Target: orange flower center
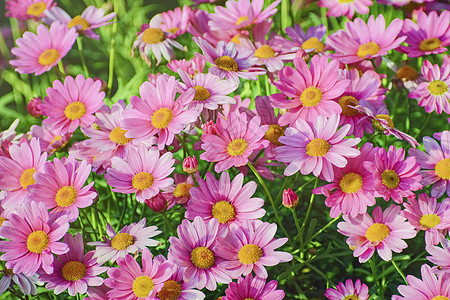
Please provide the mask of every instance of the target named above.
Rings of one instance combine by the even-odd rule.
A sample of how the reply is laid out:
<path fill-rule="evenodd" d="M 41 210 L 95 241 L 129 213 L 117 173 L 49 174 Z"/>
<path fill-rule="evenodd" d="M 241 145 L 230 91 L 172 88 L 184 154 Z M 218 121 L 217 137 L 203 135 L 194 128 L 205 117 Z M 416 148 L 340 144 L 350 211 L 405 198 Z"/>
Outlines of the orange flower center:
<path fill-rule="evenodd" d="M 363 184 L 363 178 L 358 174 L 352 172 L 347 174 L 342 177 L 339 183 L 339 185 L 341 189 L 344 193 L 355 193 L 359 191 Z"/>
<path fill-rule="evenodd" d="M 115 235 L 111 241 L 111 247 L 117 250 L 123 250 L 130 246 L 134 244 L 134 237 L 131 235 L 127 233 L 119 233 Z"/>
<path fill-rule="evenodd" d="M 78 261 L 70 261 L 64 265 L 61 271 L 61 274 L 63 278 L 69 281 L 73 282 L 77 281 L 81 279 L 86 275 L 86 272 L 87 268 L 86 267 L 82 262 Z"/>
<path fill-rule="evenodd" d="M 75 202 L 76 200 L 77 194 L 77 190 L 72 186 L 65 186 L 60 188 L 56 194 L 55 199 L 55 200 L 58 205 L 58 206 L 65 207 L 69 206 Z"/>
<path fill-rule="evenodd" d="M 42 253 L 43 250 L 48 247 L 49 241 L 49 237 L 44 231 L 40 230 L 38 231 L 31 232 L 29 236 L 28 236 L 26 244 L 29 251 L 35 253 Z"/>
<path fill-rule="evenodd" d="M 273 144 L 279 146 L 283 145 L 283 144 L 279 142 L 279 137 L 284 136 L 285 131 L 284 128 L 276 124 L 271 124 L 266 132 L 264 137 L 265 139 L 270 141 Z"/>
<path fill-rule="evenodd" d="M 415 80 L 419 78 L 419 73 L 413 68 L 408 65 L 404 65 L 406 66 L 401 67 L 396 73 L 395 77 L 398 79 L 401 79 L 403 82 Z"/>

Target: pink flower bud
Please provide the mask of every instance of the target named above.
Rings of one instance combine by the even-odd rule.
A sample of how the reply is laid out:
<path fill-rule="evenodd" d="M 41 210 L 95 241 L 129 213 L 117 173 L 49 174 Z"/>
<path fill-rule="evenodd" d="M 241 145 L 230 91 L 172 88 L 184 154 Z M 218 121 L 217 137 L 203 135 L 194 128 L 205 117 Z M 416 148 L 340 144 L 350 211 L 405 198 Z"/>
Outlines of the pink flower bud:
<path fill-rule="evenodd" d="M 203 134 L 209 134 L 216 135 L 217 133 L 215 127 L 215 122 L 214 124 L 213 120 L 210 120 L 203 124 L 202 128 L 203 130 Z"/>
<path fill-rule="evenodd" d="M 40 97 L 36 97 L 32 99 L 31 99 L 29 103 L 27 105 L 27 110 L 30 115 L 35 118 L 38 118 L 42 116 L 42 113 L 40 109 L 39 110 L 39 105 L 43 103 L 42 99 Z"/>
<path fill-rule="evenodd" d="M 157 195 L 149 199 L 146 199 L 145 202 L 154 212 L 158 213 L 162 213 L 173 207 L 174 203 L 175 203 L 174 200 L 173 195 L 168 195 L 170 194 L 166 193 L 159 192 Z"/>
<path fill-rule="evenodd" d="M 185 173 L 192 174 L 197 172 L 198 170 L 198 164 L 197 160 L 195 156 L 191 157 L 189 156 L 185 158 L 183 162 L 183 170 Z"/>
<path fill-rule="evenodd" d="M 298 195 L 289 188 L 290 189 L 285 189 L 283 192 L 282 202 L 285 207 L 290 208 L 294 208 L 298 205 L 299 199 Z"/>

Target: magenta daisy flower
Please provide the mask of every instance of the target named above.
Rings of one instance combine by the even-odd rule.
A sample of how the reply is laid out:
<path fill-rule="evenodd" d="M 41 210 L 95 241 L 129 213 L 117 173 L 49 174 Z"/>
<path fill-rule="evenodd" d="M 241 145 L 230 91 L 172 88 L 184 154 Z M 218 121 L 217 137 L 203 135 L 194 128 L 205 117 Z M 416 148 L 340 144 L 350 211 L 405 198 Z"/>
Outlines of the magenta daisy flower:
<path fill-rule="evenodd" d="M 350 1 L 328 0 L 319 0 L 318 5 L 320 7 L 324 7 L 329 8 L 326 15 L 336 17 L 342 16 L 346 16 L 347 18 L 352 19 L 355 13 L 355 11 L 360 14 L 369 14 L 369 6 L 372 6 L 373 4 L 371 0 L 360 0 Z"/>
<path fill-rule="evenodd" d="M 217 243 L 216 238 L 222 234 L 219 231 L 219 221 L 212 219 L 206 223 L 202 218 L 196 217 L 192 223 L 188 220 L 184 219 L 177 229 L 178 238 L 173 236 L 169 237 L 170 244 L 168 258 L 176 264 L 187 269 L 183 272 L 183 280 L 187 282 L 193 282 L 197 289 L 201 289 L 205 288 L 213 292 L 217 287 L 217 283 L 223 283 L 227 284 L 231 282 L 231 279 L 227 273 L 220 265 L 223 260 L 215 251 Z"/>
<path fill-rule="evenodd" d="M 143 299 L 149 300 L 156 299 L 156 295 L 163 287 L 165 281 L 171 276 L 171 271 L 170 266 L 164 263 L 160 264 L 157 260 L 153 260 L 152 256 L 149 250 L 145 248 L 142 253 L 142 269 L 134 257 L 128 254 L 123 258 L 119 258 L 117 262 L 119 268 L 110 268 L 107 273 L 109 278 L 105 279 L 105 284 L 112 289 L 106 293 L 109 299 L 144 300 Z"/>
<path fill-rule="evenodd" d="M 8 0 L 5 2 L 6 6 L 6 16 L 16 18 L 19 20 L 25 20 L 33 18 L 37 20 L 45 16 L 44 11 L 50 8 L 55 5 L 54 0 Z"/>
<path fill-rule="evenodd" d="M 188 6 L 184 4 L 183 8 L 177 7 L 173 10 L 166 11 L 161 14 L 161 29 L 166 33 L 168 38 L 173 39 L 185 33 L 189 24 L 193 14 L 192 9 Z"/>
<path fill-rule="evenodd" d="M 275 158 L 275 149 L 283 144 L 279 140 L 280 136 L 284 136 L 285 128 L 277 124 L 281 116 L 282 115 L 275 116 L 275 112 L 273 108 L 270 103 L 270 98 L 267 96 L 256 96 L 255 101 L 255 105 L 256 111 L 261 120 L 262 125 L 269 125 L 269 129 L 265 133 L 264 138 L 270 142 L 265 148 L 265 156 L 269 159 Z"/>
<path fill-rule="evenodd" d="M 86 294 L 88 286 L 100 286 L 103 282 L 103 278 L 99 277 L 98 275 L 108 270 L 108 267 L 101 267 L 93 257 L 94 252 L 92 251 L 84 254 L 83 236 L 78 232 L 75 237 L 68 233 L 64 237 L 63 241 L 69 246 L 70 251 L 64 254 L 58 255 L 58 260 L 53 261 L 54 273 L 50 274 L 41 273 L 39 277 L 40 280 L 47 283 L 46 289 L 53 290 L 55 294 L 59 294 L 67 290 L 68 290 L 69 295 L 74 296 L 77 294 Z"/>
<path fill-rule="evenodd" d="M 37 34 L 29 32 L 25 32 L 22 38 L 16 40 L 17 47 L 12 48 L 11 51 L 17 58 L 9 61 L 10 64 L 15 67 L 15 70 L 20 73 L 35 73 L 35 75 L 39 75 L 50 70 L 53 67 L 69 52 L 78 35 L 75 29 L 68 29 L 67 25 L 64 25 L 58 22 L 54 22 L 49 29 L 44 25 L 40 24 L 37 28 Z"/>
<path fill-rule="evenodd" d="M 333 165 L 337 167 L 342 168 L 347 165 L 347 158 L 357 157 L 360 153 L 359 149 L 353 148 L 360 142 L 360 138 L 354 138 L 342 139 L 347 135 L 350 125 L 344 125 L 338 131 L 339 115 L 334 114 L 328 119 L 320 115 L 314 124 L 301 119 L 297 120 L 293 127 L 288 127 L 285 132 L 285 136 L 281 136 L 279 140 L 283 145 L 276 148 L 276 159 L 281 162 L 289 163 L 284 172 L 284 176 L 289 176 L 299 171 L 304 175 L 312 173 L 316 176 L 321 176 L 328 181 L 333 181 L 334 176 Z"/>
<path fill-rule="evenodd" d="M 372 211 L 373 218 L 367 213 L 361 214 L 354 218 L 347 215 L 343 216 L 344 222 L 338 223 L 338 232 L 348 237 L 347 244 L 354 250 L 353 257 L 359 257 L 359 262 L 363 263 L 369 260 L 376 250 L 381 258 L 386 261 L 392 260 L 392 252 L 400 253 L 403 249 L 407 248 L 407 243 L 402 239 L 409 239 L 417 236 L 413 226 L 407 222 L 405 218 L 400 213 L 401 207 L 393 204 L 384 211 L 378 206 Z"/>
<path fill-rule="evenodd" d="M 88 245 L 97 247 L 96 248 L 93 258 L 97 258 L 97 263 L 102 264 L 108 261 L 114 262 L 119 258 L 124 258 L 129 253 L 135 253 L 139 251 L 141 252 L 148 247 L 153 247 L 159 245 L 159 242 L 150 238 L 161 233 L 156 226 L 145 227 L 146 223 L 146 219 L 145 218 L 138 222 L 124 226 L 119 233 L 115 232 L 111 225 L 108 224 L 106 230 L 108 236 L 104 242 L 89 242 Z"/>
<path fill-rule="evenodd" d="M 206 61 L 201 57 L 195 57 L 189 60 L 184 59 L 180 60 L 173 60 L 167 64 L 167 66 L 170 70 L 174 72 L 178 72 L 178 69 L 180 69 L 187 73 L 188 75 L 192 77 L 198 73 L 203 73 L 205 66 Z"/>
<path fill-rule="evenodd" d="M 0 241 L 0 252 L 4 253 L 0 258 L 1 260 L 6 261 L 6 267 L 13 270 L 14 273 L 24 273 L 32 277 L 40 267 L 48 274 L 53 273 L 53 254 L 61 255 L 69 251 L 68 245 L 59 241 L 67 231 L 69 226 L 66 216 L 61 216 L 57 218 L 50 217 L 46 209 L 42 203 L 31 202 L 31 203 L 24 203 L 20 206 L 16 207 L 16 211 L 8 216 L 8 220 L 3 222 L 2 226 L 0 226 L 0 237 L 9 241 Z"/>
<path fill-rule="evenodd" d="M 339 63 L 335 59 L 330 62 L 326 56 L 321 56 L 315 55 L 311 60 L 311 64 L 310 68 L 302 58 L 294 59 L 294 63 L 295 69 L 289 66 L 284 67 L 279 74 L 280 80 L 275 82 L 275 86 L 283 93 L 274 94 L 270 96 L 273 106 L 279 108 L 284 108 L 289 110 L 279 119 L 279 125 L 283 126 L 288 125 L 292 126 L 298 118 L 314 123 L 319 115 L 330 117 L 334 114 L 340 114 L 342 111 L 341 106 L 334 100 L 339 97 L 350 83 L 349 79 L 339 79 L 338 75 Z"/>
<path fill-rule="evenodd" d="M 72 134 L 68 132 L 62 136 L 60 130 L 53 129 L 49 127 L 44 125 L 45 126 L 32 125 L 29 134 L 35 138 L 39 139 L 40 146 L 43 152 L 48 152 L 46 153 L 52 154 L 57 151 L 63 148 L 68 144 L 69 140 L 72 136 Z"/>
<path fill-rule="evenodd" d="M 264 204 L 264 200 L 260 198 L 252 198 L 257 186 L 256 182 L 251 181 L 242 186 L 244 175 L 240 172 L 230 183 L 230 178 L 228 172 L 222 172 L 219 180 L 216 180 L 213 174 L 209 172 L 206 175 L 206 180 L 198 179 L 199 187 L 190 188 L 191 200 L 187 203 L 185 217 L 191 220 L 198 216 L 202 217 L 205 220 L 217 219 L 221 225 L 241 224 L 245 220 L 255 220 L 264 216 L 266 211 L 262 207 Z"/>
<path fill-rule="evenodd" d="M 325 51 L 325 45 L 322 41 L 325 35 L 327 30 L 325 25 L 321 25 L 314 27 L 309 27 L 306 33 L 299 24 L 295 24 L 294 27 L 286 27 L 285 29 L 286 33 L 291 39 L 293 43 L 291 47 L 298 50 L 302 49 L 307 53 L 319 53 Z"/>
<path fill-rule="evenodd" d="M 328 37 L 326 43 L 337 52 L 329 55 L 345 64 L 352 63 L 381 56 L 386 55 L 388 51 L 397 48 L 406 38 L 406 36 L 398 37 L 402 28 L 403 20 L 397 18 L 393 20 L 387 28 L 386 27 L 384 16 L 381 13 L 376 19 L 372 14 L 366 24 L 361 18 L 356 18 L 353 22 L 349 21 L 345 25 L 346 30 L 339 30 Z"/>
<path fill-rule="evenodd" d="M 441 241 L 442 248 L 437 246 L 427 245 L 426 248 L 427 252 L 432 256 L 427 256 L 427 259 L 431 262 L 437 266 L 432 267 L 434 273 L 442 276 L 443 274 L 448 273 L 450 274 L 450 240 L 443 238 Z"/>
<path fill-rule="evenodd" d="M 284 299 L 285 293 L 283 290 L 277 290 L 277 286 L 278 282 L 275 280 L 266 283 L 266 279 L 264 279 L 250 274 L 245 277 L 240 277 L 237 282 L 231 282 L 228 287 L 225 291 L 226 296 L 222 296 L 222 300 L 250 299 L 259 300 L 264 300 L 268 299 L 273 300 L 279 300 Z"/>
<path fill-rule="evenodd" d="M 136 200 L 141 203 L 157 194 L 161 189 L 165 189 L 173 184 L 173 179 L 168 177 L 175 169 L 173 165 L 175 161 L 170 151 L 161 156 L 158 150 L 154 148 L 148 148 L 144 145 L 140 145 L 138 149 L 131 148 L 127 151 L 125 159 L 114 157 L 111 160 L 112 167 L 107 170 L 105 176 L 107 183 L 113 187 L 112 191 L 127 194 L 136 193 Z"/>
<path fill-rule="evenodd" d="M 174 175 L 175 185 L 173 190 L 172 193 L 175 198 L 176 203 L 181 204 L 185 204 L 190 201 L 191 197 L 190 194 L 190 190 L 194 185 L 195 184 L 194 180 L 191 176 L 187 176 L 183 174 L 174 173 Z"/>
<path fill-rule="evenodd" d="M 212 162 L 218 162 L 215 166 L 215 171 L 219 173 L 234 166 L 237 167 L 246 165 L 249 157 L 255 150 L 265 148 L 270 141 L 263 139 L 265 132 L 269 129 L 267 125 L 260 125 L 260 117 L 256 116 L 248 120 L 246 113 L 239 113 L 235 112 L 230 114 L 226 120 L 219 118 L 215 127 L 217 134 L 203 134 L 201 138 L 203 143 L 201 147 L 205 152 L 200 155 L 200 159 Z"/>
<path fill-rule="evenodd" d="M 90 126 L 94 123 L 95 119 L 94 115 L 104 103 L 105 93 L 100 90 L 102 81 L 89 78 L 85 79 L 83 75 L 79 74 L 75 79 L 70 76 L 65 77 L 64 85 L 60 80 L 53 81 L 53 88 L 48 88 L 47 91 L 48 96 L 43 104 L 39 105 L 40 111 L 49 118 L 43 120 L 43 124 L 53 128 L 56 130 L 60 130 L 62 135 L 68 132 L 74 132 L 79 126 L 84 127 Z"/>
<path fill-rule="evenodd" d="M 367 300 L 369 297 L 368 290 L 369 290 L 367 285 L 361 282 L 358 278 L 353 285 L 352 279 L 346 279 L 345 284 L 341 282 L 333 288 L 328 288 L 326 291 L 325 296 L 330 300 L 356 299 L 361 300 Z"/>

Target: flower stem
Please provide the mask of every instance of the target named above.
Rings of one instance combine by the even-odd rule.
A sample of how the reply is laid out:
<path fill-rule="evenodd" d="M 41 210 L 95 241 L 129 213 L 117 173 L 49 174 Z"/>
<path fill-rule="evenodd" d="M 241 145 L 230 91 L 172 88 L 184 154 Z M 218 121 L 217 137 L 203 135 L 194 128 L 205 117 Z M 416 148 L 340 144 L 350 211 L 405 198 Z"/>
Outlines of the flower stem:
<path fill-rule="evenodd" d="M 110 48 L 109 63 L 108 84 L 108 93 L 111 93 L 111 89 L 113 84 L 114 64 L 115 53 L 115 49 L 117 26 L 117 17 L 116 17 L 114 22 L 112 25 L 111 41 Z M 117 4 L 116 6 L 116 1 L 114 1 L 114 12 L 116 12 Z"/>
<path fill-rule="evenodd" d="M 414 137 L 416 140 L 422 132 L 426 127 L 427 126 L 432 114 L 430 113 L 429 113 L 426 120 L 425 121 L 420 129 L 420 130 Z"/>
<path fill-rule="evenodd" d="M 312 205 L 314 201 L 315 195 L 316 194 L 311 193 L 310 200 L 306 215 L 305 216 L 304 220 L 302 224 L 301 230 L 303 231 L 304 227 L 305 227 L 307 222 L 309 219 L 312 209 Z M 316 176 L 315 181 L 314 190 L 317 187 L 318 183 L 318 176 L 317 178 Z"/>
<path fill-rule="evenodd" d="M 319 235 L 325 230 L 338 220 L 340 219 L 340 215 L 339 217 L 334 218 L 312 236 L 310 237 L 308 241 L 306 241 L 306 244 L 313 240 L 313 239 Z"/>
<path fill-rule="evenodd" d="M 392 259 L 391 258 L 391 262 L 394 267 L 400 275 L 407 286 L 408 284 L 408 283 L 406 279 L 405 275 L 402 270 L 398 267 L 397 263 Z"/>
<path fill-rule="evenodd" d="M 86 63 L 84 55 L 83 47 L 81 38 L 79 37 L 78 36 L 77 41 L 78 50 L 80 57 L 83 69 L 85 73 L 86 77 L 90 77 L 88 69 Z"/>

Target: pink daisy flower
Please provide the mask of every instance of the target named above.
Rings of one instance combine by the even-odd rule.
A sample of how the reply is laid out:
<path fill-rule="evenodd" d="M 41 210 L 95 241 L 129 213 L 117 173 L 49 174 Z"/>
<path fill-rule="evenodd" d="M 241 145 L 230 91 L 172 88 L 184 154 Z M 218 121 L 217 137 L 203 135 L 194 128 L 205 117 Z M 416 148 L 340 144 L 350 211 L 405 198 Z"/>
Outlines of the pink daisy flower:
<path fill-rule="evenodd" d="M 38 274 L 34 274 L 33 276 L 28 276 L 22 273 L 16 274 L 10 269 L 5 268 L 1 271 L 2 277 L 0 280 L 0 297 L 7 289 L 12 288 L 12 283 L 15 283 L 21 292 L 25 295 L 36 295 L 37 291 L 37 287 L 36 284 L 39 283 Z"/>
<path fill-rule="evenodd" d="M 342 16 L 346 16 L 347 18 L 352 19 L 355 13 L 355 11 L 360 14 L 369 14 L 369 6 L 372 6 L 373 4 L 371 0 L 361 0 L 351 1 L 327 0 L 319 0 L 318 5 L 320 7 L 324 7 L 329 8 L 326 15 L 336 17 Z"/>
<path fill-rule="evenodd" d="M 410 156 L 405 159 L 405 152 L 403 148 L 397 149 L 391 145 L 387 151 L 383 148 L 378 148 L 375 154 L 374 161 L 365 161 L 363 165 L 365 169 L 374 175 L 374 188 L 376 197 L 382 197 L 386 201 L 392 198 L 396 203 L 401 204 L 404 197 L 408 198 L 415 198 L 415 194 L 412 192 L 422 189 L 420 182 L 422 180 L 422 176 L 418 173 L 420 169 L 420 165 L 416 163 L 416 159 L 414 156 Z"/>
<path fill-rule="evenodd" d="M 185 204 L 190 201 L 191 197 L 190 192 L 191 188 L 193 187 L 195 183 L 193 178 L 191 176 L 187 176 L 183 174 L 174 173 L 174 175 L 175 185 L 172 193 L 175 198 L 176 203 L 181 204 Z"/>
<path fill-rule="evenodd" d="M 206 151 L 200 155 L 200 159 L 212 162 L 218 162 L 215 166 L 215 171 L 219 173 L 234 166 L 237 167 L 246 165 L 249 157 L 254 151 L 264 148 L 268 145 L 269 141 L 263 139 L 265 133 L 268 129 L 269 125 L 260 125 L 260 117 L 256 116 L 248 120 L 247 114 L 234 112 L 230 114 L 226 120 L 219 118 L 215 127 L 217 134 L 203 134 L 201 138 L 202 142 L 202 149 Z"/>
<path fill-rule="evenodd" d="M 177 7 L 173 10 L 171 10 L 161 13 L 161 29 L 166 33 L 168 38 L 173 39 L 185 33 L 189 24 L 193 14 L 192 9 L 188 6 L 184 5 L 183 8 Z"/>
<path fill-rule="evenodd" d="M 277 290 L 277 286 L 278 282 L 275 280 L 266 283 L 266 279 L 264 279 L 250 274 L 245 277 L 240 277 L 237 282 L 231 282 L 228 287 L 225 291 L 226 296 L 222 296 L 222 300 L 252 299 L 257 300 L 264 300 L 268 299 L 273 300 L 279 300 L 284 299 L 285 293 L 283 290 Z"/>
<path fill-rule="evenodd" d="M 35 73 L 36 76 L 48 71 L 58 63 L 68 52 L 70 50 L 78 35 L 75 29 L 68 29 L 67 25 L 64 25 L 58 22 L 54 22 L 49 29 L 43 24 L 38 25 L 36 34 L 29 32 L 25 32 L 22 38 L 16 40 L 17 47 L 12 48 L 11 51 L 17 58 L 9 61 L 10 64 L 15 67 L 15 70 L 20 73 L 27 73 L 25 74 Z"/>
<path fill-rule="evenodd" d="M 367 262 L 376 250 L 381 258 L 386 261 L 392 260 L 392 251 L 399 253 L 408 246 L 403 240 L 412 238 L 416 236 L 416 232 L 413 226 L 406 221 L 406 220 L 400 213 L 401 207 L 393 204 L 384 211 L 378 206 L 372 211 L 373 218 L 367 213 L 361 214 L 354 218 L 347 215 L 343 216 L 344 222 L 338 223 L 338 232 L 348 237 L 347 244 L 354 250 L 353 257 L 359 257 L 359 263 Z"/>
<path fill-rule="evenodd" d="M 347 164 L 347 158 L 357 157 L 360 153 L 359 149 L 353 148 L 360 142 L 360 138 L 350 138 L 343 140 L 350 128 L 349 124 L 342 126 L 338 131 L 339 115 L 334 114 L 329 119 L 320 115 L 314 123 L 309 123 L 302 119 L 298 119 L 293 127 L 288 127 L 285 132 L 285 136 L 281 136 L 279 140 L 283 145 L 276 148 L 276 159 L 281 162 L 289 163 L 284 172 L 285 177 L 292 175 L 300 170 L 303 175 L 312 173 L 316 176 L 321 176 L 326 180 L 332 182 L 334 177 L 333 165 L 339 168 L 344 168 Z"/>
<path fill-rule="evenodd" d="M 223 260 L 215 251 L 217 243 L 216 238 L 224 233 L 219 232 L 219 220 L 213 219 L 206 223 L 201 217 L 196 217 L 192 223 L 188 220 L 184 219 L 177 229 L 178 238 L 173 236 L 169 237 L 170 244 L 168 258 L 176 264 L 187 269 L 183 272 L 183 280 L 187 282 L 193 282 L 195 287 L 199 289 L 205 288 L 213 292 L 217 287 L 217 283 L 223 283 L 227 284 L 231 282 L 231 279 L 225 270 L 220 265 Z"/>
<path fill-rule="evenodd" d="M 61 134 L 69 132 L 74 132 L 79 126 L 84 127 L 90 126 L 94 123 L 95 119 L 94 115 L 104 103 L 105 93 L 100 90 L 101 84 L 100 80 L 95 81 L 90 78 L 85 79 L 83 75 L 79 74 L 75 79 L 70 76 L 65 77 L 64 85 L 60 80 L 53 81 L 53 88 L 47 88 L 47 92 L 48 96 L 43 104 L 39 105 L 40 111 L 49 118 L 43 120 L 43 125 L 46 125 L 56 130 L 60 130 Z"/>
<path fill-rule="evenodd" d="M 187 73 L 188 75 L 192 77 L 198 73 L 203 73 L 205 66 L 206 61 L 201 57 L 195 57 L 189 60 L 184 59 L 180 60 L 173 60 L 167 64 L 167 66 L 170 70 L 174 72 L 178 72 L 178 69 L 180 69 Z"/>
<path fill-rule="evenodd" d="M 42 203 L 31 202 L 31 203 L 24 203 L 20 206 L 16 207 L 16 211 L 8 216 L 8 220 L 4 222 L 0 228 L 0 237 L 9 241 L 0 241 L 0 252 L 4 253 L 0 258 L 1 260 L 6 261 L 6 267 L 13 270 L 14 273 L 24 273 L 29 276 L 35 274 L 40 267 L 48 274 L 53 273 L 53 254 L 61 255 L 69 251 L 68 245 L 59 241 L 67 231 L 69 226 L 66 216 L 61 216 L 57 218 L 50 217 L 47 211 Z"/>
<path fill-rule="evenodd" d="M 426 245 L 435 245 L 444 240 L 450 226 L 450 198 L 445 199 L 442 203 L 437 203 L 437 199 L 433 197 L 430 198 L 427 193 L 423 193 L 418 196 L 418 201 L 414 198 L 408 199 L 408 203 L 404 203 L 405 208 L 402 212 L 403 216 L 408 219 L 409 223 L 414 226 L 418 230 L 425 230 L 425 239 Z"/>
<path fill-rule="evenodd" d="M 308 53 L 319 53 L 325 51 L 325 45 L 322 41 L 325 35 L 327 30 L 325 25 L 319 25 L 315 27 L 313 26 L 309 27 L 306 33 L 299 24 L 295 24 L 294 27 L 286 27 L 285 30 L 287 35 L 291 38 L 292 42 L 291 48 L 299 50 L 301 49 Z"/>
<path fill-rule="evenodd" d="M 106 293 L 109 299 L 138 300 L 146 299 L 147 300 L 157 299 L 156 296 L 163 286 L 165 281 L 171 276 L 171 271 L 170 266 L 164 263 L 160 264 L 157 260 L 153 260 L 152 256 L 149 250 L 145 248 L 142 253 L 142 269 L 132 255 L 126 255 L 125 258 L 119 258 L 117 261 L 119 268 L 110 268 L 107 273 L 109 278 L 105 279 L 105 284 L 112 289 Z"/>
<path fill-rule="evenodd" d="M 46 15 L 44 13 L 46 9 L 49 9 L 55 5 L 54 0 L 8 0 L 5 2 L 6 6 L 6 16 L 16 18 L 19 20 L 25 20 L 35 18 L 33 19 L 38 20 Z"/>
<path fill-rule="evenodd" d="M 418 173 L 423 176 L 422 185 L 427 186 L 433 184 L 431 191 L 431 197 L 440 198 L 446 191 L 448 196 L 450 196 L 450 131 L 443 131 L 441 138 L 441 145 L 438 144 L 433 138 L 425 136 L 423 139 L 424 146 L 427 153 L 421 151 L 416 149 L 410 149 L 409 154 L 416 157 L 417 161 L 420 165 L 422 170 Z"/>
<path fill-rule="evenodd" d="M 83 236 L 78 232 L 75 237 L 68 233 L 64 237 L 63 241 L 69 246 L 70 251 L 64 254 L 58 255 L 58 260 L 53 261 L 54 273 L 50 274 L 41 273 L 39 277 L 40 280 L 47 283 L 46 289 L 53 290 L 55 294 L 59 294 L 67 290 L 68 290 L 69 295 L 74 296 L 77 294 L 84 294 L 87 292 L 88 286 L 100 286 L 103 282 L 103 278 L 99 277 L 98 275 L 108 270 L 108 267 L 101 267 L 93 257 L 94 252 L 92 251 L 84 254 Z"/>
<path fill-rule="evenodd" d="M 405 41 L 410 46 L 400 46 L 399 49 L 401 52 L 405 53 L 410 57 L 418 57 L 430 54 L 439 54 L 448 51 L 446 46 L 450 45 L 450 13 L 448 10 L 444 10 L 439 14 L 435 11 L 431 11 L 428 15 L 422 11 L 417 12 L 417 23 L 416 23 L 410 19 L 405 19 L 402 30 L 402 35 L 407 37 Z"/>
<path fill-rule="evenodd" d="M 110 260 L 113 264 L 118 258 L 124 258 L 129 253 L 143 252 L 148 247 L 155 247 L 161 243 L 156 240 L 150 238 L 161 233 L 156 226 L 145 227 L 146 223 L 146 219 L 144 218 L 137 223 L 133 223 L 129 225 L 125 225 L 118 234 L 115 232 L 111 225 L 107 224 L 106 232 L 108 236 L 104 242 L 89 242 L 88 245 L 97 247 L 96 248 L 93 258 L 97 258 L 97 261 L 100 265 Z"/>
<path fill-rule="evenodd" d="M 441 241 L 442 248 L 437 246 L 427 245 L 425 250 L 432 256 L 427 256 L 428 260 L 437 266 L 433 267 L 433 272 L 436 274 L 441 276 L 446 273 L 450 274 L 450 241 L 444 237 Z"/>
<path fill-rule="evenodd" d="M 69 157 L 61 160 L 54 158 L 53 162 L 47 162 L 44 167 L 44 171 L 39 172 L 35 174 L 36 183 L 29 188 L 29 200 L 36 201 L 44 203 L 46 209 L 51 209 L 50 213 L 61 213 L 67 215 L 69 222 L 75 221 L 78 217 L 80 208 L 84 208 L 90 206 L 95 198 L 97 197 L 97 193 L 91 189 L 94 185 L 94 181 L 83 187 L 89 177 L 91 170 L 91 166 L 85 161 L 78 162 L 73 155 L 69 155 Z"/>
<path fill-rule="evenodd" d="M 433 274 L 431 269 L 428 265 L 424 264 L 421 268 L 421 272 L 422 280 L 419 279 L 411 275 L 406 276 L 406 280 L 409 285 L 399 285 L 398 290 L 402 296 L 394 295 L 392 298 L 392 300 L 427 299 L 444 300 L 450 297 L 450 274 L 444 274 L 440 276 Z"/>
<path fill-rule="evenodd" d="M 395 18 L 386 29 L 384 16 L 381 13 L 376 19 L 372 14 L 366 24 L 361 18 L 356 18 L 353 22 L 349 21 L 345 25 L 346 30 L 339 30 L 328 37 L 326 43 L 337 52 L 329 55 L 345 64 L 352 63 L 381 56 L 386 55 L 388 51 L 397 48 L 406 38 L 406 36 L 398 37 L 403 25 L 403 20 Z"/>
<path fill-rule="evenodd" d="M 281 116 L 280 114 L 275 117 L 275 112 L 273 108 L 270 103 L 270 98 L 267 96 L 256 96 L 255 101 L 255 106 L 257 114 L 261 119 L 262 125 L 269 125 L 269 129 L 265 133 L 264 138 L 270 142 L 265 148 L 265 156 L 269 159 L 275 158 L 275 149 L 283 144 L 279 140 L 280 136 L 284 136 L 285 128 L 277 124 Z"/>
<path fill-rule="evenodd" d="M 275 82 L 275 86 L 282 92 L 270 96 L 272 102 L 272 106 L 279 108 L 284 108 L 289 110 L 279 119 L 279 125 L 283 126 L 288 125 L 292 126 L 297 119 L 301 119 L 312 122 L 316 121 L 317 117 L 321 115 L 326 117 L 330 117 L 334 114 L 339 114 L 343 111 L 340 106 L 334 99 L 338 98 L 344 91 L 346 87 L 350 84 L 350 79 L 338 79 L 338 72 L 339 66 L 338 61 L 334 60 L 330 62 L 326 56 L 321 56 L 315 55 L 311 60 L 311 65 L 309 68 L 303 59 L 299 58 L 294 59 L 294 63 L 295 69 L 289 66 L 284 67 L 279 74 L 280 80 Z"/>
<path fill-rule="evenodd" d="M 341 282 L 333 288 L 328 288 L 326 291 L 325 296 L 330 300 L 356 299 L 361 300 L 367 300 L 369 297 L 368 290 L 369 292 L 368 286 L 360 281 L 358 278 L 353 285 L 352 279 L 346 279 L 345 284 Z"/>
<path fill-rule="evenodd" d="M 123 113 L 124 119 L 121 123 L 123 129 L 127 130 L 125 137 L 130 138 L 138 138 L 138 142 L 150 138 L 158 133 L 158 138 L 157 142 L 159 150 L 164 149 L 164 146 L 172 144 L 175 135 L 180 133 L 188 124 L 195 121 L 200 113 L 197 109 L 185 109 L 186 105 L 190 103 L 195 96 L 195 89 L 190 89 L 183 93 L 175 100 L 176 93 L 178 82 L 173 76 L 167 77 L 161 76 L 157 78 L 156 86 L 148 82 L 144 82 L 139 89 L 141 97 L 133 96 L 130 99 L 133 108 Z"/>
<path fill-rule="evenodd" d="M 112 289 L 110 288 L 104 284 L 100 285 L 102 286 L 96 287 L 88 287 L 87 293 L 88 297 L 83 298 L 86 300 L 110 300 L 110 298 L 108 298 L 107 293 Z"/>
<path fill-rule="evenodd" d="M 40 146 L 43 151 L 51 154 L 63 148 L 67 145 L 69 141 L 72 136 L 72 134 L 68 132 L 62 136 L 60 130 L 53 129 L 49 127 L 44 125 L 45 126 L 32 125 L 29 134 L 35 138 L 39 139 Z"/>

